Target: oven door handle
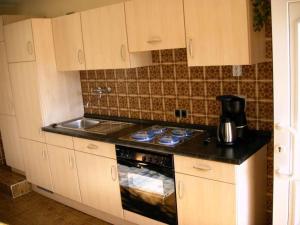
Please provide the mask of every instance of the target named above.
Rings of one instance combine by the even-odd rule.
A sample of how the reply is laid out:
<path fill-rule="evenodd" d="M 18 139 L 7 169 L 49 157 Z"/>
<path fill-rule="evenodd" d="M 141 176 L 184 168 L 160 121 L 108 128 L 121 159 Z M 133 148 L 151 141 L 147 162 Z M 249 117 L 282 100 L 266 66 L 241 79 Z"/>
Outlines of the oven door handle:
<path fill-rule="evenodd" d="M 119 158 L 117 159 L 118 163 L 122 165 L 123 164 L 127 164 L 131 165 L 135 167 L 139 167 L 143 166 L 146 167 L 151 165 L 143 162 L 133 162 L 129 160 L 123 159 L 123 158 L 121 159 Z"/>

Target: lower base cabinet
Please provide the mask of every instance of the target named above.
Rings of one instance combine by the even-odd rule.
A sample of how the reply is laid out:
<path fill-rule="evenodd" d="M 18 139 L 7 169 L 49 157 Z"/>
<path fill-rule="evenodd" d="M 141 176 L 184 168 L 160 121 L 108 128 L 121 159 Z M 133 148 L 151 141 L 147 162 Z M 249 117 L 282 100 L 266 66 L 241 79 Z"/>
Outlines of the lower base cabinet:
<path fill-rule="evenodd" d="M 177 191 L 178 225 L 232 225 L 236 224 L 235 203 L 235 185 L 212 180 L 205 179 L 184 174 L 176 173 Z"/>
<path fill-rule="evenodd" d="M 75 152 L 78 172 L 79 184 L 81 192 L 82 203 L 94 208 L 102 211 L 117 217 L 122 218 L 123 216 L 123 211 L 121 201 L 120 191 L 118 178 L 117 167 L 117 163 L 115 159 L 108 158 L 80 152 Z"/>
<path fill-rule="evenodd" d="M 23 154 L 18 133 L 17 121 L 15 116 L 2 116 L 1 114 L 0 119 L 0 127 L 3 146 L 5 154 L 5 158 L 7 165 L 12 167 L 21 171 L 25 171 L 24 165 Z"/>
<path fill-rule="evenodd" d="M 52 178 L 53 192 L 79 202 L 81 202 L 81 199 L 79 187 L 77 172 L 74 150 L 69 149 L 50 145 L 47 145 L 49 159 Z"/>
<path fill-rule="evenodd" d="M 21 145 L 23 148 L 24 154 L 25 170 L 26 176 L 28 181 L 34 184 L 50 191 L 52 191 L 52 187 L 51 174 L 50 170 L 49 161 L 46 144 L 38 142 L 25 139 L 21 139 Z"/>

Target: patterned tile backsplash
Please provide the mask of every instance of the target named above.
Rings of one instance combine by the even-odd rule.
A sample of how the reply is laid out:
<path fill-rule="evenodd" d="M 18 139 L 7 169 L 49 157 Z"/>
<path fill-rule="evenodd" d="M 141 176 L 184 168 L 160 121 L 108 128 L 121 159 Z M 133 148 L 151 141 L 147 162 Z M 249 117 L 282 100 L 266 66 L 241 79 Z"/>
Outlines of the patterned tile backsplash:
<path fill-rule="evenodd" d="M 80 72 L 84 103 L 86 113 L 144 119 L 200 124 L 217 125 L 221 108 L 215 97 L 219 95 L 230 94 L 244 96 L 247 103 L 246 107 L 247 119 L 251 128 L 272 130 L 273 109 L 272 64 L 271 59 L 266 59 L 266 62 L 253 65 L 248 65 L 242 66 L 243 75 L 240 77 L 234 77 L 232 73 L 232 66 L 188 67 L 186 59 L 186 49 L 175 49 L 173 50 L 165 50 L 153 52 L 153 60 L 154 64 L 148 67 L 143 67 L 131 69 L 84 71 Z M 92 92 L 96 86 L 103 87 L 112 87 L 112 92 L 101 96 Z M 185 109 L 188 113 L 188 117 L 181 120 L 175 117 L 174 109 Z"/>

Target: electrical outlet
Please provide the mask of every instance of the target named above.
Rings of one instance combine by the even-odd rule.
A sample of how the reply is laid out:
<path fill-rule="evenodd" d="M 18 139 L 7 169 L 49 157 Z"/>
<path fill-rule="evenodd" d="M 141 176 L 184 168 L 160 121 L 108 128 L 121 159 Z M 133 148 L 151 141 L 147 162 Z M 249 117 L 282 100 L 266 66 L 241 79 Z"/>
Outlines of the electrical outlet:
<path fill-rule="evenodd" d="M 186 118 L 187 116 L 187 110 L 181 110 L 181 118 Z"/>
<path fill-rule="evenodd" d="M 242 66 L 238 65 L 237 66 L 233 66 L 232 68 L 233 76 L 242 76 Z"/>
<path fill-rule="evenodd" d="M 181 117 L 181 110 L 177 109 L 175 111 L 175 116 L 179 118 Z"/>

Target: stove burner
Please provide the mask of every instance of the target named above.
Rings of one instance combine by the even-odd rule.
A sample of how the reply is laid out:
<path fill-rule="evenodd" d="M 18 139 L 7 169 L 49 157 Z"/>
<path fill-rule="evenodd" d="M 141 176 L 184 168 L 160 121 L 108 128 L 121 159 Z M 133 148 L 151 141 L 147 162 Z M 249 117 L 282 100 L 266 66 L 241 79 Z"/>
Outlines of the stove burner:
<path fill-rule="evenodd" d="M 179 143 L 180 139 L 179 137 L 171 135 L 164 135 L 166 136 L 162 136 L 159 140 L 159 143 L 165 145 L 171 146 Z"/>
<path fill-rule="evenodd" d="M 200 135 L 205 136 L 207 132 L 208 131 L 194 129 L 175 127 L 170 127 L 159 125 L 155 125 L 151 126 L 127 135 L 123 137 L 120 137 L 120 139 L 138 142 L 143 142 L 148 144 L 166 146 L 170 147 L 174 147 L 189 140 L 194 137 Z"/>
<path fill-rule="evenodd" d="M 172 134 L 177 137 L 188 137 L 192 135 L 193 131 L 189 129 L 179 128 L 178 129 L 174 129 L 172 130 Z"/>
<path fill-rule="evenodd" d="M 154 126 L 152 126 L 151 129 L 152 132 L 157 135 L 157 134 L 161 134 L 165 133 L 165 132 L 167 129 L 167 127 L 163 127 L 156 125 Z"/>
<path fill-rule="evenodd" d="M 144 142 L 150 141 L 154 138 L 155 134 L 155 133 L 150 130 L 142 130 L 144 131 L 139 131 L 131 135 L 131 137 L 137 141 Z"/>

